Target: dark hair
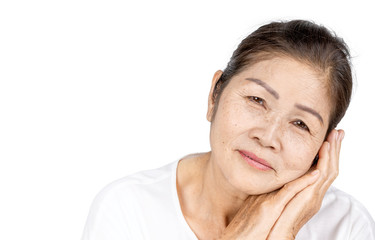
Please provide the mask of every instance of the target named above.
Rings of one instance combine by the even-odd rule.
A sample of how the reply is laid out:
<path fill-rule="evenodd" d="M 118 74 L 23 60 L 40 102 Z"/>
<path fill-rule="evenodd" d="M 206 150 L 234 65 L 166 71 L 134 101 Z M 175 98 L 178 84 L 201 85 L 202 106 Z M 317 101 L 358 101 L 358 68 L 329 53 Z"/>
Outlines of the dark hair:
<path fill-rule="evenodd" d="M 327 134 L 334 128 L 335 128 L 345 114 L 350 102 L 352 90 L 352 78 L 349 49 L 343 40 L 323 26 L 304 20 L 295 20 L 286 22 L 273 22 L 266 25 L 262 26 L 252 33 L 242 41 L 234 52 L 222 75 L 216 84 L 213 94 L 213 100 L 215 101 L 214 116 L 222 92 L 229 82 L 231 78 L 247 68 L 252 64 L 279 55 L 289 56 L 301 61 L 305 62 L 319 71 L 327 77 L 328 83 L 328 92 L 331 98 L 330 101 L 333 108 L 330 115 L 329 124 Z"/>

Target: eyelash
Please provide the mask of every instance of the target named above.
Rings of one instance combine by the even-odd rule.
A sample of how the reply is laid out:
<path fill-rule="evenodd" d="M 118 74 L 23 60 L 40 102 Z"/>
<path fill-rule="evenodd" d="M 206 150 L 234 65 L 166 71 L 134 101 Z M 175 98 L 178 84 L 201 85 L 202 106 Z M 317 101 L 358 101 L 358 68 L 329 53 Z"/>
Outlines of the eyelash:
<path fill-rule="evenodd" d="M 299 128 L 305 131 L 310 132 L 309 128 L 308 127 L 304 122 L 300 120 L 297 120 L 293 122 L 294 125 Z M 250 101 L 251 101 L 264 107 L 265 107 L 265 103 L 264 99 L 263 99 L 259 97 L 253 96 L 249 96 L 251 97 L 248 97 Z"/>
<path fill-rule="evenodd" d="M 297 126 L 297 127 L 302 129 L 303 130 L 310 132 L 309 128 L 308 127 L 304 122 L 300 120 L 297 120 L 292 123 Z"/>
<path fill-rule="evenodd" d="M 264 101 L 265 103 L 264 99 L 263 99 L 259 97 L 253 96 L 249 96 L 251 97 L 248 97 L 250 101 L 255 102 L 257 104 L 264 106 Z"/>

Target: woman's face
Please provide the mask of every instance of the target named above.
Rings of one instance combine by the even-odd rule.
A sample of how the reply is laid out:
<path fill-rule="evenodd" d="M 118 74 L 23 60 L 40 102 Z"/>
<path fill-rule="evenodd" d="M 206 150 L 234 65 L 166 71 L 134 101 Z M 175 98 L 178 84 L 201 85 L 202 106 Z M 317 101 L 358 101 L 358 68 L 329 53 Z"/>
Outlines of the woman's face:
<path fill-rule="evenodd" d="M 211 124 L 210 140 L 212 153 L 211 158 L 226 180 L 235 188 L 249 195 L 269 192 L 279 188 L 286 183 L 299 177 L 308 171 L 323 142 L 328 126 L 331 107 L 328 100 L 326 80 L 322 75 L 308 65 L 288 57 L 276 57 L 269 60 L 265 60 L 254 64 L 244 71 L 233 77 L 222 93 L 213 119 L 214 102 L 210 102 L 207 117 Z M 213 85 L 220 75 L 219 71 L 214 77 Z"/>

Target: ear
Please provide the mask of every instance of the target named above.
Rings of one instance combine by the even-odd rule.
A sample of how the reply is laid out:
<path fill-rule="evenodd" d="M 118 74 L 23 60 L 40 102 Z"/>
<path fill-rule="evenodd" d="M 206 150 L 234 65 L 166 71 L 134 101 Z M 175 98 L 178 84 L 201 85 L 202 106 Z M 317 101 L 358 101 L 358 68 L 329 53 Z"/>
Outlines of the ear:
<path fill-rule="evenodd" d="M 216 71 L 213 77 L 210 91 L 208 99 L 208 106 L 207 115 L 207 119 L 210 123 L 212 120 L 215 103 L 216 100 L 214 95 L 214 91 L 216 84 L 220 78 L 223 72 L 221 70 L 217 70 L 219 71 Z"/>

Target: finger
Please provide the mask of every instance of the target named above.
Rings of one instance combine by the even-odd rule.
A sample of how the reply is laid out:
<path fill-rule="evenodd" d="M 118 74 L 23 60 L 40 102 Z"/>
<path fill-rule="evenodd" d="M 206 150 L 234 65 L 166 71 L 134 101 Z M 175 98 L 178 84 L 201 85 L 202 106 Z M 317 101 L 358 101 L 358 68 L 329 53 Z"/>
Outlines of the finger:
<path fill-rule="evenodd" d="M 326 173 L 326 170 L 328 167 L 330 155 L 329 153 L 331 146 L 330 142 L 326 141 L 322 144 L 322 145 L 320 149 L 318 155 L 319 153 L 319 159 L 317 165 L 317 169 L 319 169 L 323 175 Z M 329 137 L 331 135 L 330 133 Z"/>
<path fill-rule="evenodd" d="M 344 131 L 342 130 L 337 130 L 334 137 L 331 141 L 331 146 L 335 146 L 330 150 L 330 157 L 328 167 L 326 170 L 327 172 L 327 176 L 326 181 L 322 189 L 325 192 L 331 185 L 337 177 L 339 174 L 339 159 L 341 147 L 341 143 L 344 136 Z"/>
<path fill-rule="evenodd" d="M 300 192 L 309 186 L 316 182 L 319 177 L 320 173 L 320 170 L 315 170 L 287 184 L 282 188 L 279 191 L 276 196 L 274 200 L 280 207 L 284 208 L 290 200 Z"/>
<path fill-rule="evenodd" d="M 316 170 L 309 173 L 287 184 L 277 192 L 272 193 L 268 196 L 273 196 L 267 200 L 269 201 L 263 202 L 259 210 L 268 216 L 257 221 L 259 223 L 263 226 L 263 229 L 266 228 L 270 230 L 274 225 L 277 220 L 281 215 L 287 205 L 298 193 L 302 191 L 315 182 L 319 178 L 320 170 Z"/>
<path fill-rule="evenodd" d="M 329 178 L 332 167 L 330 164 L 332 145 L 330 142 L 326 141 L 327 142 L 324 142 L 319 152 L 319 160 L 317 165 L 317 169 L 321 171 L 320 177 L 314 186 L 314 189 L 320 193 L 320 194 L 324 194 L 328 188 L 327 189 L 328 184 L 326 184 L 328 178 Z"/>
<path fill-rule="evenodd" d="M 334 154 L 332 151 L 331 162 L 332 165 L 331 165 L 334 169 L 335 170 L 334 173 L 336 174 L 336 178 L 337 177 L 339 170 L 339 159 L 340 155 L 341 145 L 344 135 L 344 131 L 342 130 L 338 130 L 337 133 L 335 141 L 335 150 Z"/>
<path fill-rule="evenodd" d="M 321 150 L 319 152 L 319 160 L 317 168 L 321 171 L 321 178 L 319 179 L 316 187 L 320 189 L 319 192 L 324 195 L 325 193 L 338 175 L 339 169 L 339 156 L 338 156 L 341 145 L 340 141 L 341 137 L 341 130 L 340 132 L 334 129 L 329 135 L 327 139 L 322 146 Z M 324 148 L 327 144 L 330 148 Z"/>
<path fill-rule="evenodd" d="M 338 166 L 337 155 L 339 145 L 338 144 L 339 132 L 335 129 L 330 132 L 330 133 L 327 138 L 327 139 L 323 144 L 319 152 L 319 168 L 322 172 L 323 174 L 321 175 L 325 176 L 329 176 L 329 174 L 333 171 L 331 170 L 335 168 Z M 324 143 L 325 145 L 327 141 L 329 144 L 330 149 L 329 150 L 328 155 L 325 154 Z"/>
<path fill-rule="evenodd" d="M 328 169 L 330 174 L 331 175 L 329 175 L 332 181 L 338 176 L 339 170 L 339 159 L 341 147 L 341 143 L 344 136 L 344 131 L 342 130 L 336 130 L 334 138 L 331 141 L 331 145 L 334 145 L 334 148 L 331 149 L 330 156 L 330 161 L 329 159 L 330 165 L 330 169 Z"/>
<path fill-rule="evenodd" d="M 338 135 L 339 141 L 337 143 L 337 147 L 336 152 L 338 157 L 339 157 L 341 148 L 341 145 L 344 138 L 345 134 L 344 130 L 338 130 L 339 132 L 339 137 Z"/>
<path fill-rule="evenodd" d="M 316 170 L 304 176 L 306 181 L 300 182 L 295 181 L 293 184 L 295 186 L 290 186 L 289 190 L 293 189 L 293 188 L 297 189 L 304 188 L 297 193 L 288 201 L 276 223 L 272 228 L 270 236 L 276 239 L 278 238 L 280 234 L 286 234 L 292 232 L 297 231 L 315 214 L 320 207 L 320 203 L 322 199 L 320 194 L 317 195 L 313 193 L 320 191 L 313 187 L 316 183 L 317 178 L 319 178 L 319 170 Z M 312 183 L 309 185 L 306 183 L 308 182 Z M 311 178 L 308 181 L 307 178 Z"/>
<path fill-rule="evenodd" d="M 314 194 L 315 191 L 311 185 L 305 189 L 300 192 L 294 197 L 291 200 L 286 206 L 281 214 L 281 215 L 272 230 L 280 231 L 280 229 L 287 230 L 289 225 L 294 227 L 291 229 L 299 229 L 303 225 L 320 209 L 322 198 L 321 194 Z"/>
<path fill-rule="evenodd" d="M 339 141 L 340 135 L 339 131 L 335 130 L 334 138 L 332 139 L 330 143 L 332 147 L 331 146 L 330 153 L 330 157 L 328 167 L 329 165 L 329 169 L 327 169 L 328 173 L 329 180 L 331 180 L 331 178 L 336 178 L 338 174 L 338 151 L 339 145 L 340 139 Z"/>

